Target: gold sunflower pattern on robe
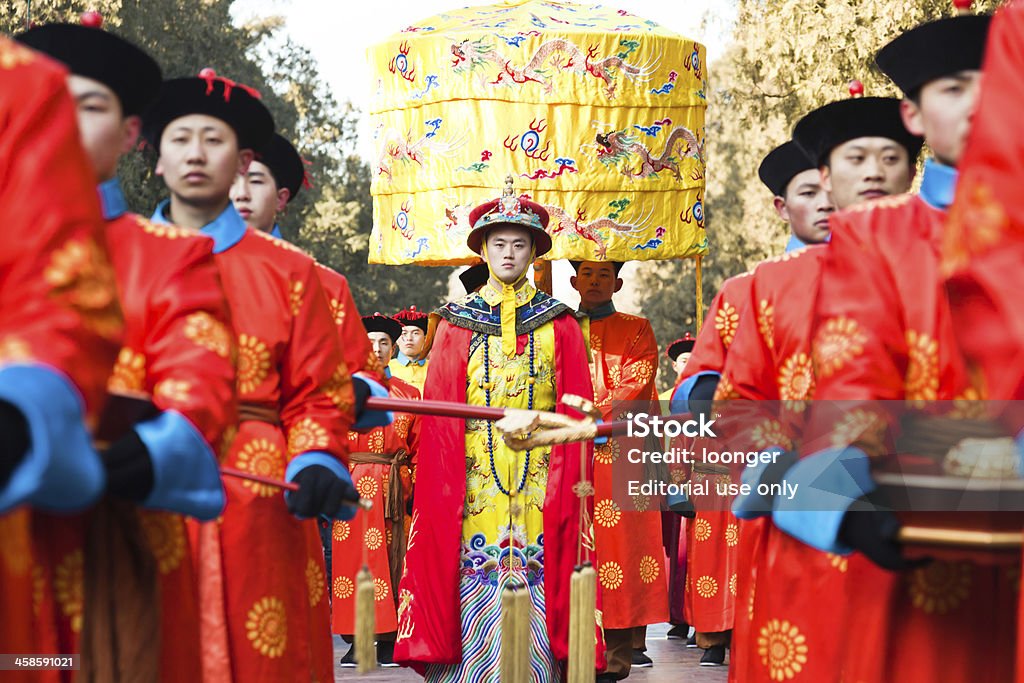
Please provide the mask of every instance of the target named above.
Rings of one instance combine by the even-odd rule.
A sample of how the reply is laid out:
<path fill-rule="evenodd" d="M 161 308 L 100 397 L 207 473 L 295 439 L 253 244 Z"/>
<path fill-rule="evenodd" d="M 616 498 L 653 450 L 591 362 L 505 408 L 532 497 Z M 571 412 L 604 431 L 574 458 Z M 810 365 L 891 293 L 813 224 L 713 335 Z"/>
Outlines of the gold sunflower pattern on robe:
<path fill-rule="evenodd" d="M 84 559 L 82 550 L 76 550 L 64 557 L 56 568 L 54 578 L 54 590 L 57 602 L 62 614 L 69 620 L 72 631 L 76 633 L 81 633 L 84 598 Z"/>
<path fill-rule="evenodd" d="M 158 511 L 138 510 L 140 524 L 149 547 L 157 563 L 158 568 L 161 574 L 167 574 L 179 568 L 185 556 L 185 529 L 181 518 L 175 515 Z"/>
<path fill-rule="evenodd" d="M 913 330 L 907 330 L 906 339 L 908 357 L 905 384 L 906 397 L 908 401 L 936 401 L 939 385 L 938 364 L 938 342 L 927 334 Z"/>
<path fill-rule="evenodd" d="M 325 580 L 324 573 L 313 558 L 309 558 L 305 572 L 308 594 L 309 603 L 310 607 L 315 607 L 323 597 L 325 590 Z"/>
<path fill-rule="evenodd" d="M 271 362 L 271 354 L 266 344 L 255 336 L 243 333 L 238 337 L 238 360 L 237 377 L 238 389 L 241 394 L 248 394 L 253 392 L 265 381 L 269 374 Z"/>
<path fill-rule="evenodd" d="M 716 313 L 714 322 L 715 328 L 718 332 L 724 347 L 728 348 L 731 344 L 734 338 L 738 323 L 739 318 L 737 309 L 727 302 L 723 301 L 721 306 Z"/>
<path fill-rule="evenodd" d="M 247 637 L 254 649 L 262 655 L 274 659 L 283 655 L 287 645 L 287 619 L 284 604 L 278 597 L 268 596 L 257 600 L 247 614 L 245 625 Z"/>
<path fill-rule="evenodd" d="M 852 360 L 863 353 L 867 338 L 856 320 L 843 316 L 839 316 L 825 321 L 816 336 L 813 345 L 813 357 L 815 370 L 823 377 L 830 377 Z"/>
<path fill-rule="evenodd" d="M 620 565 L 615 562 L 604 562 L 601 566 L 598 574 L 602 587 L 608 590 L 614 590 L 619 588 L 622 584 L 624 578 L 624 574 Z"/>
<path fill-rule="evenodd" d="M 758 654 L 763 664 L 768 668 L 771 679 L 780 682 L 794 679 L 803 670 L 808 660 L 808 646 L 805 637 L 795 625 L 786 620 L 771 619 L 760 631 L 758 639 Z"/>
<path fill-rule="evenodd" d="M 146 362 L 144 355 L 126 347 L 122 347 L 119 353 L 111 375 L 107 384 L 108 390 L 115 392 L 143 392 L 145 388 Z"/>
<path fill-rule="evenodd" d="M 230 331 L 224 324 L 205 311 L 199 311 L 186 316 L 184 331 L 185 338 L 199 346 L 210 351 L 223 358 L 229 358 L 232 347 Z"/>
<path fill-rule="evenodd" d="M 914 570 L 907 577 L 909 596 L 914 607 L 928 614 L 946 614 L 955 610 L 969 598 L 972 587 L 972 566 L 965 562 L 954 562 L 934 561 L 925 566 Z"/>
<path fill-rule="evenodd" d="M 239 469 L 259 475 L 276 479 L 283 479 L 285 474 L 285 466 L 283 453 L 274 442 L 264 438 L 257 438 L 245 444 L 237 456 Z M 241 484 L 250 489 L 259 496 L 268 497 L 281 494 L 278 487 L 252 481 L 245 480 Z"/>

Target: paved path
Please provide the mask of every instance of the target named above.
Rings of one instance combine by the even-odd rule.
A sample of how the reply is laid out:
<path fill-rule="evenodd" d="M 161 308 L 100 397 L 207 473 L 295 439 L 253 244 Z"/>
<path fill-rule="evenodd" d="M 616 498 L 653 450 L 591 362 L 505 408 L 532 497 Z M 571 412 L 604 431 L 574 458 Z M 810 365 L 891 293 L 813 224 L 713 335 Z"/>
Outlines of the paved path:
<path fill-rule="evenodd" d="M 648 655 L 654 660 L 654 667 L 649 669 L 635 669 L 627 679 L 628 683 L 724 683 L 727 679 L 727 667 L 699 667 L 698 662 L 703 651 L 698 649 L 686 649 L 683 640 L 665 640 L 668 624 L 649 627 L 648 640 Z M 423 680 L 413 672 L 403 669 L 379 669 L 365 676 L 358 676 L 354 669 L 342 669 L 339 665 L 336 669 L 336 681 L 367 681 L 371 683 L 412 683 Z M 336 663 L 349 647 L 335 637 Z"/>

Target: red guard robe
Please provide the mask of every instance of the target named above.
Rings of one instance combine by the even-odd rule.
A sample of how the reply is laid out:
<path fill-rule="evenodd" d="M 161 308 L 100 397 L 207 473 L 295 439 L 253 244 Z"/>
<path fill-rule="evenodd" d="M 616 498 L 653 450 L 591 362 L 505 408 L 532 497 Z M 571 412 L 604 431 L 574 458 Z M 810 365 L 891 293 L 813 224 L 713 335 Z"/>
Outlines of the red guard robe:
<path fill-rule="evenodd" d="M 315 453 L 344 462 L 348 450 L 345 437 L 353 418 L 351 380 L 339 347 L 338 336 L 314 261 L 292 245 L 245 226 L 231 205 L 203 231 L 216 237 L 215 253 L 238 342 L 238 385 L 240 424 L 224 463 L 228 466 L 278 479 L 284 478 L 288 464 L 299 457 L 306 461 Z M 327 600 L 322 548 L 315 520 L 298 520 L 287 511 L 281 491 L 273 486 L 226 478 L 227 507 L 219 522 L 195 525 L 200 586 L 204 680 L 332 681 L 329 616 L 321 604 Z M 165 220 L 161 206 L 153 219 Z"/>
<path fill-rule="evenodd" d="M 973 386 L 955 342 L 954 327 L 940 271 L 940 245 L 946 215 L 917 196 L 904 195 L 870 203 L 832 217 L 833 237 L 823 271 L 817 310 L 816 365 L 830 370 L 819 372 L 817 398 L 832 400 L 930 400 L 979 399 L 982 393 Z M 923 568 L 896 574 L 867 565 L 856 585 L 872 585 L 872 591 L 850 589 L 851 603 L 844 625 L 847 681 L 928 681 L 945 680 L 1008 681 L 1013 677 L 1016 592 L 1010 570 L 963 562 L 935 561 Z"/>
<path fill-rule="evenodd" d="M 730 450 L 752 451 L 777 447 L 788 451 L 800 438 L 803 425 L 802 403 L 814 396 L 814 377 L 811 359 L 812 320 L 822 260 L 829 246 L 813 246 L 784 254 L 757 265 L 749 286 L 750 304 L 742 311 L 715 399 L 724 401 L 724 416 L 718 424 Z M 821 683 L 840 680 L 837 610 L 844 604 L 837 591 L 842 585 L 842 573 L 847 570 L 847 559 L 822 553 L 784 534 L 765 517 L 744 521 L 740 546 L 741 568 L 736 577 L 737 606 L 729 680 L 748 682 L 791 680 Z M 784 405 L 798 406 L 796 411 L 782 411 Z"/>
<path fill-rule="evenodd" d="M 379 381 L 383 381 L 383 369 L 372 350 L 358 310 L 352 296 L 347 277 L 317 262 L 317 270 L 329 307 L 331 316 L 336 326 L 343 359 L 351 375 L 363 370 Z M 323 600 L 311 605 L 311 623 L 321 623 L 326 618 L 329 623 L 338 608 L 332 606 L 330 600 Z M 333 643 L 331 639 L 316 638 L 312 643 L 314 660 L 321 661 L 325 659 L 333 660 Z M 323 536 L 309 537 L 309 553 L 312 558 L 323 551 Z M 327 577 L 327 591 L 332 591 L 331 577 Z M 318 520 L 318 524 L 323 524 L 323 520 Z"/>
<path fill-rule="evenodd" d="M 684 616 L 698 633 L 715 633 L 733 629 L 736 617 L 736 577 L 739 571 L 739 522 L 728 509 L 727 501 L 718 501 L 721 505 L 698 504 L 696 517 L 688 521 L 686 532 L 687 561 Z M 698 333 L 692 354 L 677 384 L 677 389 L 689 380 L 689 385 L 684 391 L 688 395 L 695 377 L 702 373 L 721 373 L 736 334 L 740 315 L 747 307 L 750 297 L 751 273 L 744 273 L 727 279 L 709 307 L 704 325 Z M 714 481 L 702 473 L 691 473 L 688 466 L 675 469 L 674 476 L 681 481 Z M 701 454 L 704 446 L 718 450 L 713 443 L 684 441 L 680 439 L 673 444 L 678 448 L 686 447 Z"/>
<path fill-rule="evenodd" d="M 379 378 L 383 378 L 383 368 L 373 352 L 361 320 L 361 316 L 353 299 L 347 278 L 339 273 L 318 263 L 317 271 L 327 297 L 331 313 L 342 343 L 342 353 L 351 375 L 363 369 Z"/>
<path fill-rule="evenodd" d="M 1002 419 L 1012 433 L 1019 434 L 1024 425 L 1024 412 L 1018 407 L 1024 395 L 1024 304 L 1019 294 L 1024 283 L 1020 266 L 1024 259 L 1024 204 L 1020 200 L 1020 189 L 1024 176 L 1024 152 L 1019 128 L 1009 113 L 1024 103 L 1024 84 L 1019 59 L 1024 39 L 1024 5 L 1016 3 L 1001 9 L 993 20 L 988 39 L 988 52 L 984 67 L 985 84 L 974 118 L 971 134 L 961 162 L 956 199 L 950 209 L 943 244 L 944 268 L 949 277 L 946 284 L 957 341 L 970 367 L 982 373 L 990 399 L 1014 401 Z M 1017 600 L 1021 606 L 1017 632 L 1017 681 L 1024 681 L 1024 601 Z"/>
<path fill-rule="evenodd" d="M 103 404 L 106 383 L 120 343 L 121 321 L 113 270 L 108 259 L 92 167 L 80 144 L 74 102 L 67 93 L 66 69 L 0 35 L 0 212 L 8 232 L 0 246 L 0 370 L 17 365 L 38 366 L 41 372 L 59 372 L 84 399 L 85 417 L 94 421 Z M 48 635 L 33 617 L 38 608 L 32 540 L 32 512 L 25 507 L 0 516 L 0 587 L 0 650 L 6 653 L 48 653 Z M 5 680 L 53 680 L 54 672 L 5 672 Z"/>
<path fill-rule="evenodd" d="M 599 572 L 599 577 L 620 576 L 622 580 L 602 581 L 603 622 L 605 629 L 624 629 L 662 622 L 668 619 L 666 576 L 664 570 L 660 512 L 645 495 L 628 496 L 627 480 L 643 481 L 643 465 L 629 465 L 624 456 L 624 439 L 614 438 L 596 448 L 594 469 L 595 501 L 594 535 L 601 566 L 611 564 L 619 567 L 620 572 Z M 654 413 L 657 398 L 654 384 L 658 361 L 657 342 L 646 318 L 615 312 L 606 317 L 590 320 L 591 374 L 594 385 L 595 404 L 600 410 L 605 421 L 615 420 L 621 412 L 632 410 Z"/>
<path fill-rule="evenodd" d="M 213 241 L 192 230 L 166 225 L 156 225 L 134 214 L 122 214 L 108 221 L 106 237 L 115 269 L 125 321 L 125 338 L 107 388 L 116 393 L 146 394 L 160 410 L 174 410 L 187 418 L 217 454 L 224 448 L 224 431 L 238 421 L 235 394 L 234 343 L 226 302 L 212 251 Z M 139 509 L 140 526 L 158 567 L 161 627 L 160 658 L 161 681 L 198 680 L 201 675 L 198 588 L 183 516 L 174 513 Z M 71 517 L 39 515 L 36 548 L 41 561 L 40 578 L 44 587 L 41 611 L 55 626 L 54 652 L 78 652 L 83 615 L 81 601 L 70 588 L 81 590 L 83 547 L 90 520 L 88 513 Z"/>
<path fill-rule="evenodd" d="M 405 509 L 412 492 L 411 466 L 419 444 L 419 416 L 397 413 L 392 424 L 386 427 L 376 427 L 365 433 L 349 431 L 349 444 L 352 477 L 361 496 L 373 500 L 373 507 L 369 512 L 363 511 L 353 521 L 335 521 L 332 530 L 332 632 L 349 636 L 355 632 L 355 579 L 365 560 L 375 580 L 375 624 L 377 633 L 390 633 L 397 630 L 395 578 L 401 575 L 402 567 L 393 565 L 390 553 L 395 533 L 405 534 Z M 389 379 L 389 394 L 395 398 L 419 400 L 422 394 L 415 387 L 395 377 Z M 395 511 L 401 510 L 401 523 L 397 525 L 388 515 L 393 505 L 389 494 L 390 476 L 400 476 L 404 495 Z M 388 464 L 356 463 L 358 453 L 371 454 L 378 457 L 393 456 L 402 450 L 410 463 L 396 467 Z"/>
<path fill-rule="evenodd" d="M 453 664 L 462 660 L 460 587 L 460 551 L 466 490 L 465 421 L 425 416 L 420 431 L 431 436 L 421 442 L 417 472 L 417 487 L 405 569 L 399 586 L 398 631 L 394 660 L 412 665 L 421 672 L 430 663 Z M 581 479 L 579 447 L 554 446 L 551 450 L 544 508 L 544 586 L 546 597 L 546 624 L 553 654 L 559 661 L 568 658 L 569 585 L 576 559 L 580 505 L 573 488 Z M 466 401 L 466 380 L 472 330 L 441 320 L 438 325 L 432 348 L 424 400 Z M 565 393 L 591 398 L 594 391 L 586 369 L 586 350 L 578 323 L 566 310 L 550 321 L 554 328 L 556 395 L 560 398 Z M 599 639 L 595 660 L 598 668 L 604 667 L 603 646 Z M 527 334 L 519 334 L 516 341 L 520 352 L 526 347 Z M 558 412 L 567 410 L 559 403 Z"/>

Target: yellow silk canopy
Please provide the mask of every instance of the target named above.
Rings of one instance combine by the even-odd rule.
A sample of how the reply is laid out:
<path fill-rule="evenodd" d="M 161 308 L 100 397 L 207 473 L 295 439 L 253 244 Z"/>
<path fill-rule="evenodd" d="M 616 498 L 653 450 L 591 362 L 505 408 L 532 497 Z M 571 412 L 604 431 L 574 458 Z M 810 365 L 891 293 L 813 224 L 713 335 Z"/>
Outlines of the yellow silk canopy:
<path fill-rule="evenodd" d="M 532 0 L 454 10 L 417 23 L 368 51 L 375 75 L 375 94 L 371 111 L 376 157 L 373 182 L 374 226 L 369 249 L 370 263 L 442 265 L 468 264 L 477 258 L 465 245 L 470 209 L 500 194 L 507 174 L 514 175 L 517 191 L 548 207 L 553 248 L 544 258 L 618 261 L 681 258 L 707 253 L 703 206 L 705 162 L 704 116 L 707 76 L 704 46 L 622 10 L 548 1 Z"/>

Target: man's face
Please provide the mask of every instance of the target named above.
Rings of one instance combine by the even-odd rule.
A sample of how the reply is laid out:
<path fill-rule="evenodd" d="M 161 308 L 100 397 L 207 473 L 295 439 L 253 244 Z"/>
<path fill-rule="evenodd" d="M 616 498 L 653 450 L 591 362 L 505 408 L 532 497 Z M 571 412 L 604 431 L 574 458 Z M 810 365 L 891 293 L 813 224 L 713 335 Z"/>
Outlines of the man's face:
<path fill-rule="evenodd" d="M 795 236 L 808 245 L 825 242 L 829 234 L 829 226 L 828 217 L 834 210 L 831 199 L 822 186 L 820 172 L 816 169 L 809 169 L 797 174 L 787 185 L 784 198 L 776 197 L 774 206 L 781 218 L 789 223 Z"/>
<path fill-rule="evenodd" d="M 250 150 L 239 151 L 236 133 L 228 124 L 219 119 L 201 114 L 190 114 L 174 120 L 164 129 L 160 142 L 160 155 L 156 169 L 157 175 L 162 175 L 168 188 L 182 201 L 199 206 L 218 204 L 228 197 L 236 176 L 246 172 L 253 155 Z"/>
<path fill-rule="evenodd" d="M 231 199 L 235 207 L 249 225 L 264 232 L 270 232 L 274 226 L 277 214 L 284 209 L 289 197 L 289 191 L 286 187 L 279 189 L 269 168 L 261 162 L 253 160 L 250 164 L 247 172 L 237 175 L 231 189 Z"/>
<path fill-rule="evenodd" d="M 971 70 L 962 72 L 928 82 L 921 89 L 917 103 L 905 98 L 901 104 L 901 112 L 905 126 L 912 133 L 924 136 L 936 159 L 945 165 L 954 166 L 958 164 L 972 124 L 981 86 L 981 71 Z"/>
<path fill-rule="evenodd" d="M 118 161 L 121 155 L 130 151 L 136 142 L 141 126 L 139 116 L 123 118 L 120 100 L 112 90 L 98 81 L 71 73 L 67 78 L 69 90 L 76 103 L 78 123 L 81 141 L 93 164 L 98 180 L 103 182 L 116 176 Z"/>
<path fill-rule="evenodd" d="M 691 356 L 691 352 L 682 352 L 672 362 L 672 366 L 678 377 L 681 374 Z"/>
<path fill-rule="evenodd" d="M 399 350 L 408 357 L 416 359 L 422 351 L 425 338 L 425 334 L 421 328 L 413 325 L 403 325 L 401 335 L 398 341 Z"/>
<path fill-rule="evenodd" d="M 831 196 L 836 209 L 840 210 L 868 200 L 909 191 L 914 173 L 906 148 L 894 141 L 884 137 L 864 137 L 847 141 L 832 150 L 829 157 L 829 165 L 822 170 L 822 185 Z"/>
<path fill-rule="evenodd" d="M 570 278 L 570 284 L 579 292 L 581 300 L 580 307 L 586 310 L 590 310 L 611 300 L 613 294 L 621 289 L 623 282 L 616 274 L 614 264 L 606 262 L 585 261 L 580 266 L 576 275 Z"/>
<path fill-rule="evenodd" d="M 532 255 L 532 238 L 528 229 L 511 226 L 500 226 L 490 230 L 486 236 L 485 244 L 486 248 L 486 258 L 490 267 L 490 271 L 500 282 L 511 285 L 516 283 L 526 271 L 530 264 Z"/>
<path fill-rule="evenodd" d="M 393 350 L 393 343 L 389 335 L 383 332 L 369 332 L 367 333 L 371 346 L 372 350 L 382 365 L 387 365 L 392 358 Z"/>

